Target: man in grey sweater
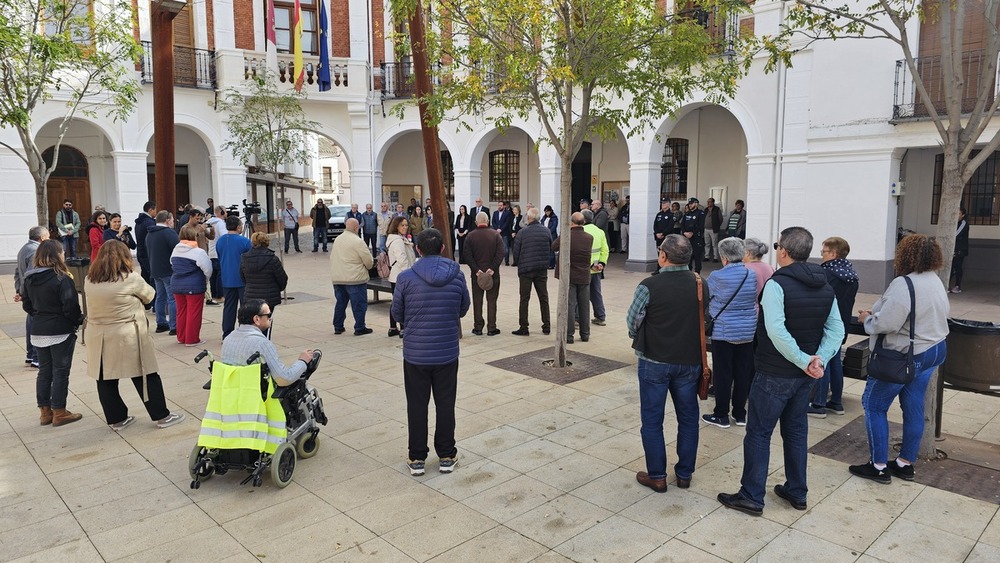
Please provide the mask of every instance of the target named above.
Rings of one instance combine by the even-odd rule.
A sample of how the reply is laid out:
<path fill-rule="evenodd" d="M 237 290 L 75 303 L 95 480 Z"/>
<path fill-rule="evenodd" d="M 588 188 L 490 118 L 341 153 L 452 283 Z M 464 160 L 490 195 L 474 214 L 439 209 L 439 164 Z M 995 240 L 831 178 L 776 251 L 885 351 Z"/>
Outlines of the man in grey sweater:
<path fill-rule="evenodd" d="M 32 269 L 35 254 L 40 244 L 49 238 L 49 232 L 47 228 L 42 226 L 34 226 L 28 232 L 29 240 L 18 252 L 14 276 L 15 292 L 14 301 L 21 302 L 21 296 L 22 282 L 26 273 Z M 26 318 L 25 326 L 26 344 L 26 353 L 25 364 L 30 365 L 35 368 L 39 367 L 37 353 L 31 342 L 31 335 L 32 317 L 29 313 Z"/>

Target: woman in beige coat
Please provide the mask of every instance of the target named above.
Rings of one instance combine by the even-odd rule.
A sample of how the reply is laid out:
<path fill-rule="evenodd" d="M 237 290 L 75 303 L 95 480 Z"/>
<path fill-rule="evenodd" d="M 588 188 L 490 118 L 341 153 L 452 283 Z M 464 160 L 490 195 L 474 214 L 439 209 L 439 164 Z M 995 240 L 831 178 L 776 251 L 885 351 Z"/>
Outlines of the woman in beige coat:
<path fill-rule="evenodd" d="M 406 217 L 398 216 L 392 220 L 387 231 L 386 249 L 391 269 L 388 279 L 393 290 L 399 273 L 410 268 L 416 260 L 415 251 L 409 233 L 409 221 Z M 388 332 L 389 337 L 398 336 L 402 339 L 402 330 L 398 325 L 390 309 L 389 317 L 390 325 Z"/>
<path fill-rule="evenodd" d="M 156 291 L 133 271 L 132 258 L 127 245 L 113 239 L 102 246 L 89 270 L 85 285 L 89 311 L 84 336 L 88 359 L 88 374 L 97 381 L 98 394 L 107 422 L 112 429 L 120 431 L 135 420 L 120 396 L 118 384 L 120 379 L 131 379 L 144 403 L 148 413 L 161 429 L 182 422 L 184 414 L 171 413 L 167 407 L 144 306 L 153 300 Z"/>

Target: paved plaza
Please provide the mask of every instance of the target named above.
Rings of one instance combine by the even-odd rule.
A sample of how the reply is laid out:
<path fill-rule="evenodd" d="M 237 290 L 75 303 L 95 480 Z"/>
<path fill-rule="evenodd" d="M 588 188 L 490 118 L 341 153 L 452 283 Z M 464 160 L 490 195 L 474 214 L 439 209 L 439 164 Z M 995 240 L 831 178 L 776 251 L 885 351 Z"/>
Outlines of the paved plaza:
<path fill-rule="evenodd" d="M 501 268 L 499 336 L 471 336 L 471 313 L 464 319 L 457 406 L 458 467 L 453 474 L 440 474 L 432 451 L 425 476 L 412 478 L 406 469 L 406 414 L 402 378 L 402 340 L 388 337 L 388 298 L 368 308 L 368 324 L 375 334 L 359 337 L 333 334 L 328 254 L 286 254 L 291 300 L 275 309 L 274 339 L 289 362 L 304 348 L 321 348 L 324 360 L 311 381 L 320 391 L 330 422 L 323 428 L 318 456 L 300 462 L 288 488 L 240 486 L 237 473 L 216 477 L 192 491 L 187 466 L 207 400 L 205 365 L 194 365 L 195 349 L 183 347 L 165 333 L 154 335 L 168 404 L 189 416 L 182 424 L 160 431 L 149 421 L 130 385 L 123 386 L 123 398 L 139 421 L 117 434 L 102 419 L 95 383 L 86 374 L 86 350 L 77 345 L 67 408 L 85 415 L 81 421 L 61 428 L 39 427 L 34 395 L 35 371 L 24 366 L 24 314 L 13 300 L 13 276 L 0 277 L 0 561 L 379 561 L 597 561 L 1000 561 L 999 505 L 896 479 L 889 487 L 850 476 L 845 463 L 809 454 L 809 510 L 796 511 L 769 491 L 783 480 L 780 435 L 774 434 L 764 518 L 756 518 L 722 507 L 714 497 L 739 489 L 744 429 L 701 426 L 698 463 L 690 489 L 671 488 L 663 495 L 636 484 L 635 471 L 645 469 L 641 443 L 636 368 L 624 320 L 633 290 L 644 274 L 623 272 L 624 256 L 615 255 L 603 285 L 609 324 L 593 327 L 591 342 L 571 344 L 569 349 L 625 363 L 626 367 L 562 386 L 488 365 L 497 360 L 552 346 L 551 337 L 542 337 L 536 302 L 532 300 L 530 338 L 510 335 L 518 327 L 516 268 Z M 1000 398 L 947 391 L 944 432 L 1000 445 Z M 964 294 L 951 297 L 953 317 L 1000 320 L 1000 289 L 970 284 Z M 811 446 L 862 415 L 860 397 L 864 383 L 847 379 L 845 393 L 846 415 L 809 420 Z M 202 336 L 215 354 L 221 349 L 221 307 L 206 307 Z M 665 424 L 669 465 L 673 464 L 676 422 L 669 402 Z M 858 307 L 868 307 L 878 296 L 859 294 Z M 900 421 L 898 405 L 890 411 L 890 420 Z M 701 412 L 710 412 L 712 402 L 702 402 Z"/>

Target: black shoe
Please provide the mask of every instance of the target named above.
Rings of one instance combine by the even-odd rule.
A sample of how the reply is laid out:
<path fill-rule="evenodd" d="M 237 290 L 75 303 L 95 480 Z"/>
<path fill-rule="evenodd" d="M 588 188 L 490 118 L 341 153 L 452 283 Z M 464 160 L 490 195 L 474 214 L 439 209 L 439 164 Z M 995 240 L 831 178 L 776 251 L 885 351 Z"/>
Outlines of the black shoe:
<path fill-rule="evenodd" d="M 550 329 L 548 328 L 543 328 L 542 331 L 543 335 L 549 335 L 550 333 Z"/>
<path fill-rule="evenodd" d="M 690 488 L 691 480 L 692 479 L 687 479 L 677 478 L 676 483 L 677 488 L 686 489 Z"/>
<path fill-rule="evenodd" d="M 788 494 L 784 485 L 780 484 L 775 486 L 774 489 L 775 494 L 789 503 L 794 509 L 803 511 L 807 509 L 807 503 L 804 501 L 800 501 L 793 498 Z"/>
<path fill-rule="evenodd" d="M 479 336 L 483 335 L 483 331 L 480 329 L 473 329 L 472 332 L 473 335 Z"/>
<path fill-rule="evenodd" d="M 353 331 L 355 336 L 360 336 L 369 334 L 373 333 L 373 329 L 369 328 L 364 328 L 366 329 L 357 330 Z"/>
<path fill-rule="evenodd" d="M 729 508 L 740 511 L 753 516 L 762 516 L 763 512 L 762 508 L 757 506 L 749 500 L 743 498 L 738 494 L 719 493 L 716 498 L 720 503 Z"/>
<path fill-rule="evenodd" d="M 512 332 L 513 335 L 524 336 L 529 336 L 530 334 L 528 329 L 526 328 L 520 328 L 520 329 L 513 331 Z"/>
<path fill-rule="evenodd" d="M 176 336 L 177 334 L 177 333 L 176 329 L 173 329 L 169 330 L 169 335 L 172 336 Z"/>
<path fill-rule="evenodd" d="M 217 306 L 221 304 L 217 301 L 213 299 L 208 299 L 205 304 L 211 306 Z"/>
<path fill-rule="evenodd" d="M 706 414 L 702 416 L 702 421 L 708 424 L 716 426 L 723 429 L 730 428 L 730 421 L 728 417 L 720 417 L 713 414 Z"/>
<path fill-rule="evenodd" d="M 581 342 L 588 342 L 589 340 L 589 335 L 587 336 L 582 336 L 582 334 L 580 338 Z"/>
<path fill-rule="evenodd" d="M 388 337 L 390 337 L 399 336 L 400 332 L 397 328 L 390 328 L 388 331 Z"/>
<path fill-rule="evenodd" d="M 894 476 L 907 481 L 913 481 L 915 476 L 913 464 L 900 467 L 895 460 L 887 464 L 891 474 Z"/>
<path fill-rule="evenodd" d="M 328 252 L 328 249 L 327 248 L 323 248 L 323 252 L 326 253 Z"/>
<path fill-rule="evenodd" d="M 155 330 L 156 333 L 161 333 L 169 331 L 169 327 L 166 325 L 157 325 L 157 326 Z"/>
<path fill-rule="evenodd" d="M 487 333 L 488 336 L 493 336 L 498 335 L 502 332 L 498 329 L 493 329 L 495 330 L 489 330 Z"/>
<path fill-rule="evenodd" d="M 311 251 L 314 253 L 318 252 L 318 249 L 315 248 Z"/>
<path fill-rule="evenodd" d="M 862 465 L 853 465 L 849 467 L 850 474 L 874 481 L 881 484 L 891 484 L 891 476 L 888 467 L 882 470 L 876 469 L 871 461 Z"/>
<path fill-rule="evenodd" d="M 569 344 L 573 344 L 574 342 L 574 336 L 570 335 L 571 336 L 567 336 L 566 343 Z"/>
<path fill-rule="evenodd" d="M 296 249 L 296 253 L 301 253 L 303 252 L 299 249 Z"/>
<path fill-rule="evenodd" d="M 342 328 L 335 328 L 335 332 L 334 330 L 335 335 L 339 335 L 344 333 L 346 329 Z"/>

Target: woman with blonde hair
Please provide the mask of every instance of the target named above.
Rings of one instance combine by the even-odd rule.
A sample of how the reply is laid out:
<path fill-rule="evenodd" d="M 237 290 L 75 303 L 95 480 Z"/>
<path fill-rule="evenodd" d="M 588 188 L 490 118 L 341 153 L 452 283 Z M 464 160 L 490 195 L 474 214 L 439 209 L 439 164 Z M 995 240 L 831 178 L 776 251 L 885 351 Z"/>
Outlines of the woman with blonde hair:
<path fill-rule="evenodd" d="M 128 408 L 120 396 L 119 383 L 120 379 L 131 379 L 150 417 L 160 429 L 172 426 L 184 420 L 185 415 L 170 412 L 166 403 L 145 307 L 154 298 L 155 290 L 144 281 L 139 273 L 135 272 L 131 254 L 127 245 L 117 240 L 109 240 L 102 246 L 89 270 L 85 283 L 89 307 L 88 321 L 84 333 L 87 351 L 88 375 L 96 380 L 99 399 L 103 410 L 106 422 L 113 430 L 120 431 L 133 422 L 136 417 L 128 415 Z"/>
<path fill-rule="evenodd" d="M 187 223 L 180 230 L 179 241 L 171 253 L 170 262 L 172 271 L 170 287 L 175 299 L 177 315 L 177 341 L 189 347 L 200 345 L 206 342 L 200 338 L 200 329 L 202 324 L 205 296 L 212 273 L 212 263 L 206 251 L 199 247 L 197 240 L 199 232 L 196 226 Z"/>
<path fill-rule="evenodd" d="M 267 233 L 255 232 L 251 237 L 252 249 L 241 256 L 240 265 L 240 275 L 245 284 L 245 299 L 262 299 L 269 305 L 272 315 L 277 307 L 281 302 L 281 294 L 287 286 L 288 276 L 275 252 L 269 248 L 270 238 Z M 270 337 L 270 327 L 267 333 Z"/>

